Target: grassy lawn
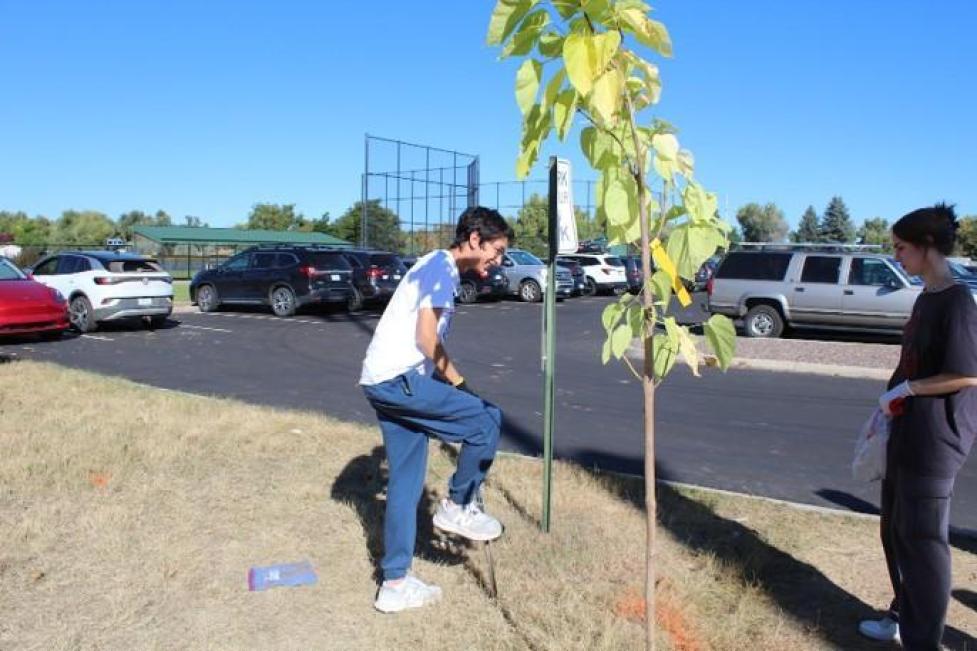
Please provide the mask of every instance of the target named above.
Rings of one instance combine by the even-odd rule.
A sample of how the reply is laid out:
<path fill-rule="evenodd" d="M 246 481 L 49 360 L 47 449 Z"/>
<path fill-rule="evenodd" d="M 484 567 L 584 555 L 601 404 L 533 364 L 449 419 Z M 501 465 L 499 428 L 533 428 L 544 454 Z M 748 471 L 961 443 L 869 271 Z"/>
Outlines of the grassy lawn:
<path fill-rule="evenodd" d="M 506 524 L 506 535 L 493 546 L 499 594 L 491 596 L 484 548 L 432 532 L 430 517 L 451 473 L 453 448 L 433 444 L 414 571 L 444 588 L 445 601 L 431 608 L 386 617 L 373 611 L 376 563 L 380 550 L 385 466 L 376 429 L 343 423 L 315 414 L 258 407 L 222 399 L 194 397 L 35 362 L 0 363 L 0 614 L 0 648 L 517 649 L 634 649 L 642 647 L 641 602 L 644 531 L 640 482 L 560 464 L 556 467 L 553 533 L 539 533 L 541 470 L 538 460 L 500 456 L 486 490 L 487 507 Z M 662 486 L 659 495 L 659 647 L 685 650 L 874 648 L 855 634 L 857 621 L 888 601 L 887 579 L 874 519 L 814 512 L 750 498 Z M 950 605 L 948 644 L 961 649 L 977 632 L 973 587 L 977 581 L 977 543 L 957 541 L 954 551 L 954 586 L 965 589 Z M 248 593 L 245 578 L 250 565 L 310 559 L 320 574 L 317 585 Z"/>
<path fill-rule="evenodd" d="M 189 281 L 174 280 L 173 285 L 173 290 L 174 294 L 173 299 L 175 304 L 190 304 L 189 291 Z"/>

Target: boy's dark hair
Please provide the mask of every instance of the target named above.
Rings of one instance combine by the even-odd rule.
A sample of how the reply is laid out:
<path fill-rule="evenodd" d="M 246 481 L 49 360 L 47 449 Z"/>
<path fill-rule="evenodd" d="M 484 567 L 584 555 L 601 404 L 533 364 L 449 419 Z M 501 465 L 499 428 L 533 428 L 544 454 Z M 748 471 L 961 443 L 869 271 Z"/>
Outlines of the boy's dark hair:
<path fill-rule="evenodd" d="M 958 225 L 954 207 L 941 202 L 931 207 L 918 209 L 903 216 L 892 227 L 893 233 L 900 239 L 922 247 L 932 247 L 944 255 L 950 255 L 953 251 Z"/>
<path fill-rule="evenodd" d="M 456 248 L 468 240 L 471 233 L 478 233 L 482 241 L 490 241 L 504 236 L 511 242 L 515 239 L 512 227 L 498 211 L 482 206 L 474 206 L 468 208 L 460 215 L 456 229 L 455 239 L 450 248 Z"/>

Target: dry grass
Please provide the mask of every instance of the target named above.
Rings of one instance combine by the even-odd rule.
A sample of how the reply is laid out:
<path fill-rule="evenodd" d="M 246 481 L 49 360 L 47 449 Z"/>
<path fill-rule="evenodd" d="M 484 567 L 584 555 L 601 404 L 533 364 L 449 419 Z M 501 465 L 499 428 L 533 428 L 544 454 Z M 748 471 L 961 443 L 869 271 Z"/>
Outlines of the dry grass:
<path fill-rule="evenodd" d="M 493 546 L 500 595 L 489 598 L 483 551 L 434 534 L 428 517 L 452 470 L 452 449 L 433 446 L 428 490 L 424 498 L 415 572 L 445 588 L 446 602 L 430 609 L 386 617 L 373 611 L 375 559 L 379 552 L 384 472 L 377 431 L 314 416 L 162 391 L 48 365 L 20 362 L 0 365 L 0 648 L 44 649 L 391 649 L 628 649 L 641 647 L 642 497 L 637 482 L 557 465 L 553 533 L 538 533 L 540 465 L 530 460 L 502 456 L 494 469 L 486 500 L 507 526 L 506 536 Z M 852 631 L 858 619 L 886 601 L 886 578 L 873 520 L 814 513 L 750 499 L 663 487 L 660 493 L 660 639 L 662 648 L 697 649 L 864 648 Z M 248 566 L 311 559 L 321 578 L 316 586 L 248 593 L 245 587 Z M 977 630 L 977 605 L 951 604 L 951 647 L 960 648 Z M 955 549 L 955 585 L 971 589 L 977 582 L 977 558 L 971 550 Z"/>

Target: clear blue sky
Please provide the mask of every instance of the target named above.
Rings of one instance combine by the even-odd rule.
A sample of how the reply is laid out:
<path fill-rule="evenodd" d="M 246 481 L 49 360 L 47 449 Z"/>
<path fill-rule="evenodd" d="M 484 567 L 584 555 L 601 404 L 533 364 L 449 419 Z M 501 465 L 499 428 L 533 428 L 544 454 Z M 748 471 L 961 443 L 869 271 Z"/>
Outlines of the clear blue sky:
<path fill-rule="evenodd" d="M 241 222 L 255 202 L 295 203 L 306 216 L 339 215 L 359 197 L 364 132 L 479 154 L 483 181 L 512 180 L 519 133 L 519 116 L 512 90 L 515 64 L 496 61 L 496 52 L 483 43 L 493 2 L 342 2 L 129 0 L 72 2 L 0 0 L 0 208 L 54 216 L 68 208 L 101 210 L 115 217 L 126 210 L 167 210 L 177 221 L 194 214 L 219 227 Z M 793 225 L 809 203 L 821 212 L 833 194 L 843 196 L 856 222 L 871 216 L 895 217 L 921 205 L 944 199 L 956 203 L 963 214 L 977 214 L 976 40 L 977 4 L 969 1 L 727 1 L 663 0 L 652 5 L 672 34 L 676 57 L 660 63 L 665 93 L 654 113 L 678 125 L 682 144 L 695 153 L 699 178 L 732 212 L 746 201 L 777 202 Z M 551 143 L 545 152 L 579 159 L 575 134 L 567 144 Z M 580 165 L 576 177 L 593 176 Z"/>

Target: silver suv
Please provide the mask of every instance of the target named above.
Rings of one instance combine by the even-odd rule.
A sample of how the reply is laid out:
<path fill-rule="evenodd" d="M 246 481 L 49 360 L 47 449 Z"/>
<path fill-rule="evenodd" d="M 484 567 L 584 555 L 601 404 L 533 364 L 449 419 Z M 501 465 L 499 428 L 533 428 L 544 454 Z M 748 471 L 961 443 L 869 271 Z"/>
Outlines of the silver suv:
<path fill-rule="evenodd" d="M 508 281 L 509 293 L 516 295 L 524 302 L 537 302 L 542 300 L 544 290 L 547 285 L 547 266 L 537 257 L 526 251 L 515 249 L 509 249 L 504 255 L 501 267 Z M 571 296 L 573 289 L 573 281 L 572 276 L 568 270 L 562 267 L 557 267 L 556 278 L 557 299 Z"/>
<path fill-rule="evenodd" d="M 918 279 L 908 277 L 895 260 L 885 255 L 838 248 L 802 249 L 784 245 L 762 250 L 742 250 L 729 253 L 722 261 L 708 285 L 710 311 L 742 319 L 745 332 L 750 337 L 779 337 L 786 327 L 871 331 L 900 333 L 923 286 Z"/>

